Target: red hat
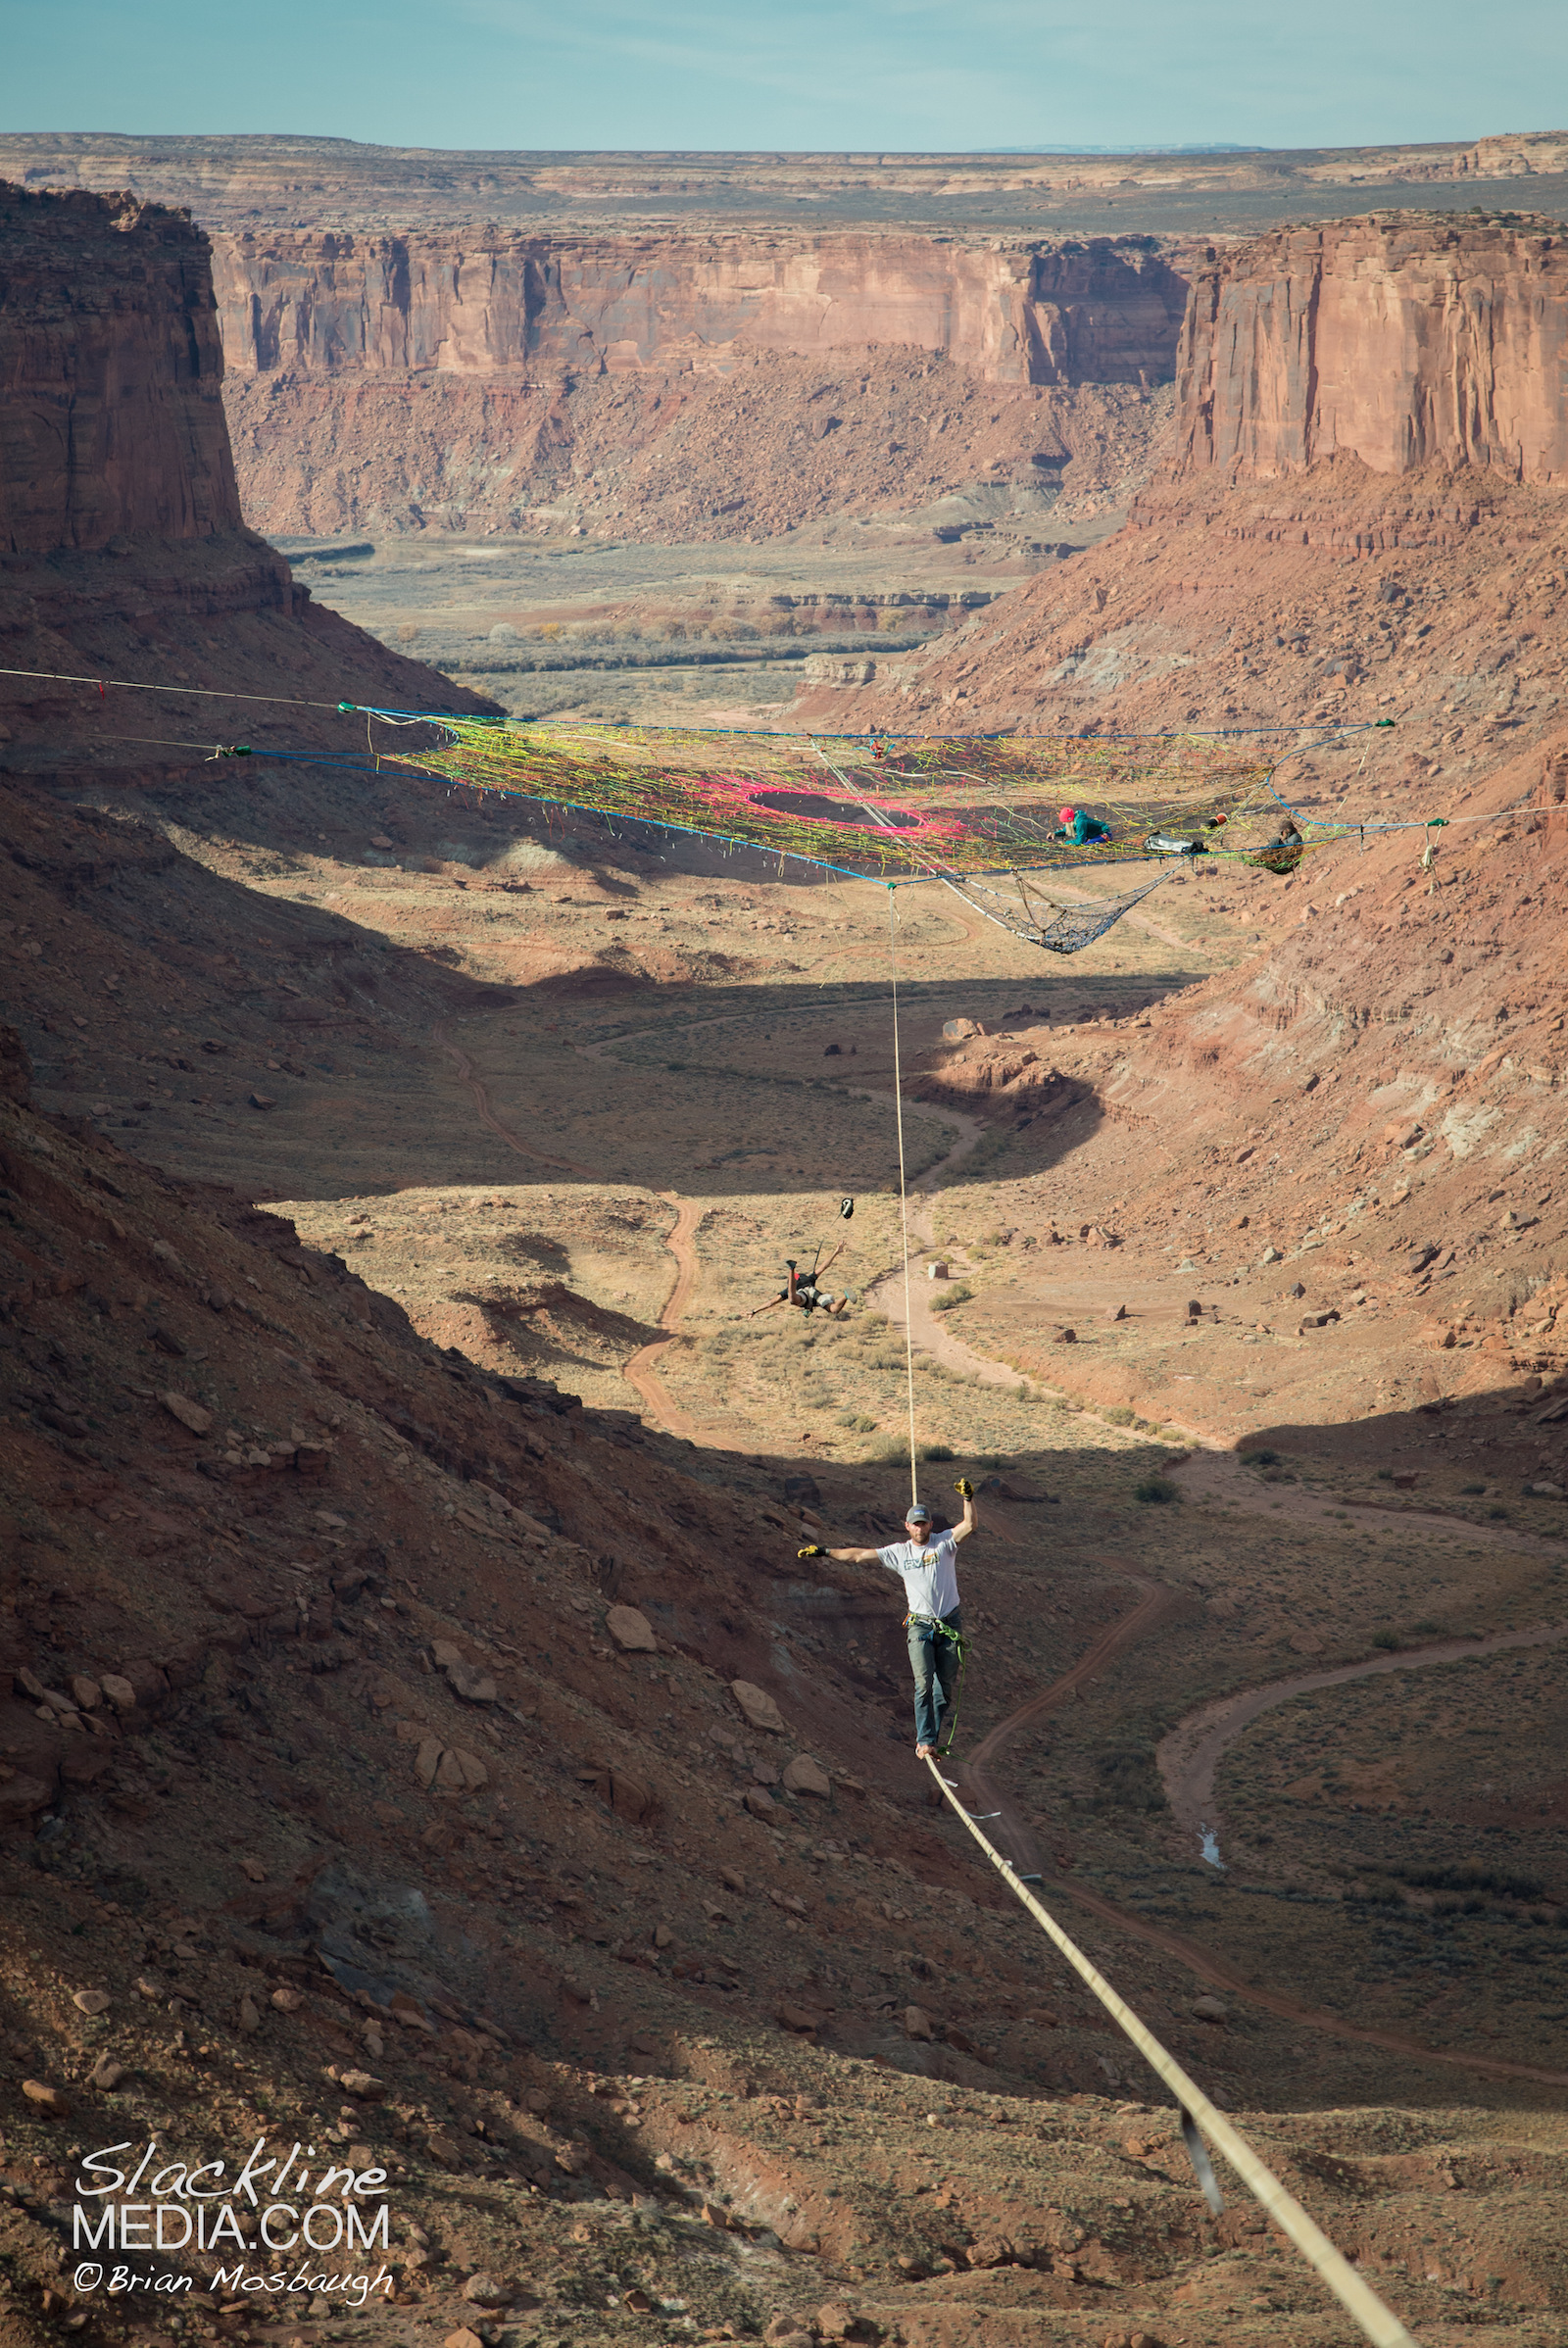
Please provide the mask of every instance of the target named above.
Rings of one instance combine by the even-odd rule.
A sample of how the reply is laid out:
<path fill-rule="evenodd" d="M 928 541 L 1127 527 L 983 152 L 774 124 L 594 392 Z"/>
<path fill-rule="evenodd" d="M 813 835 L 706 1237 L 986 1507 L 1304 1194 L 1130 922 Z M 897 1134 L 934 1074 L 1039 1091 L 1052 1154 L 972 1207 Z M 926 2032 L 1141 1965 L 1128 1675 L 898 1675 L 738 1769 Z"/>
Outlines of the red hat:
<path fill-rule="evenodd" d="M 1065 807 L 1059 812 L 1059 819 L 1061 823 L 1066 824 L 1075 820 L 1077 811 L 1073 807 Z"/>

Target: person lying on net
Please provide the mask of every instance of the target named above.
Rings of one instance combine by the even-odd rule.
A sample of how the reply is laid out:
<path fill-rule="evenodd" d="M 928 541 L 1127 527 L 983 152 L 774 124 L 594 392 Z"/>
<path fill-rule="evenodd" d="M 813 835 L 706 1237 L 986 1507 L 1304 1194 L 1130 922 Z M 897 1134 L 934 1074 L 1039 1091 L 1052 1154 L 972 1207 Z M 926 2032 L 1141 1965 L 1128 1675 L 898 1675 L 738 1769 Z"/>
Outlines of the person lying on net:
<path fill-rule="evenodd" d="M 1066 839 L 1077 845 L 1107 842 L 1112 838 L 1109 830 L 1084 810 L 1068 807 L 1060 809 L 1060 826 L 1051 834 L 1054 839 Z"/>
<path fill-rule="evenodd" d="M 836 1247 L 826 1263 L 806 1274 L 798 1273 L 796 1259 L 787 1259 L 787 1285 L 776 1296 L 748 1316 L 754 1317 L 781 1303 L 799 1307 L 808 1313 L 821 1308 L 833 1317 L 841 1317 L 849 1303 L 849 1294 L 832 1292 L 819 1286 L 820 1274 L 828 1268 L 840 1250 Z"/>
<path fill-rule="evenodd" d="M 916 1756 L 924 1761 L 939 1755 L 942 1717 L 951 1704 L 963 1662 L 962 1622 L 956 1569 L 956 1547 L 977 1529 L 972 1484 L 964 1477 L 955 1487 L 964 1501 L 961 1523 L 933 1538 L 930 1528 L 930 1511 L 921 1503 L 912 1504 L 906 1519 L 908 1541 L 880 1548 L 826 1549 L 816 1543 L 798 1550 L 802 1560 L 826 1555 L 842 1563 L 878 1565 L 903 1579 L 907 1606 L 905 1623 L 914 1687 Z"/>

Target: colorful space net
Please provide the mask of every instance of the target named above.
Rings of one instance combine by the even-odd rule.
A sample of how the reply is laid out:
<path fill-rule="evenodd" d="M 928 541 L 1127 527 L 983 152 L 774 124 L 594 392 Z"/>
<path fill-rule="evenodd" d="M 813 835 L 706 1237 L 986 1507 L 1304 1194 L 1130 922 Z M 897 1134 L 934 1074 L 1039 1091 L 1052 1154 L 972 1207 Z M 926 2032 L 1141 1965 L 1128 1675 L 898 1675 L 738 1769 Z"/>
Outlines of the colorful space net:
<path fill-rule="evenodd" d="M 400 731 L 383 753 L 474 793 L 513 796 L 631 824 L 694 835 L 894 886 L 940 880 L 967 895 L 987 916 L 1053 952 L 1075 953 L 1108 928 L 1175 864 L 1197 856 L 1239 856 L 1273 870 L 1290 870 L 1300 852 L 1299 839 L 1269 784 L 1271 761 L 1252 747 L 1204 736 L 1008 736 L 953 738 L 740 733 L 638 726 L 552 725 L 455 715 L 416 719 L 408 712 L 365 712 Z M 1166 869 L 1126 896 L 1067 905 L 1038 902 L 1020 876 L 1152 860 Z M 1016 885 L 1007 910 L 981 878 L 1004 875 Z M 416 726 L 437 735 L 410 747 Z"/>
<path fill-rule="evenodd" d="M 716 837 L 842 871 L 892 881 L 1147 860 L 1151 855 L 1178 854 L 1256 801 L 1278 809 L 1266 791 L 1271 762 L 1253 751 L 1200 737 L 1007 737 L 952 739 L 711 733 L 651 727 L 526 724 L 460 715 L 418 720 L 441 731 L 437 744 L 396 756 L 473 791 L 518 796 L 623 820 Z M 1060 820 L 1068 806 L 1092 818 L 1105 837 L 1076 841 Z"/>

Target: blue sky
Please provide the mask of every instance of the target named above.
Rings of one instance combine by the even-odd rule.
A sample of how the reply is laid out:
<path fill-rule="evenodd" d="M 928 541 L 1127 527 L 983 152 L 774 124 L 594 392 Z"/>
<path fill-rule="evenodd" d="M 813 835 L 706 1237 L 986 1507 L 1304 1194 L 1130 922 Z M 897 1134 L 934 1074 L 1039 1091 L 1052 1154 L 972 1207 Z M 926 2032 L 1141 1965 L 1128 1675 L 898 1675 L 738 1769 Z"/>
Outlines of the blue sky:
<path fill-rule="evenodd" d="M 1568 45 L 1562 0 L 385 0 L 373 9 L 354 0 L 0 0 L 0 127 L 18 131 L 293 132 L 439 147 L 972 148 L 1225 141 L 1277 147 L 1446 139 L 1568 123 Z"/>

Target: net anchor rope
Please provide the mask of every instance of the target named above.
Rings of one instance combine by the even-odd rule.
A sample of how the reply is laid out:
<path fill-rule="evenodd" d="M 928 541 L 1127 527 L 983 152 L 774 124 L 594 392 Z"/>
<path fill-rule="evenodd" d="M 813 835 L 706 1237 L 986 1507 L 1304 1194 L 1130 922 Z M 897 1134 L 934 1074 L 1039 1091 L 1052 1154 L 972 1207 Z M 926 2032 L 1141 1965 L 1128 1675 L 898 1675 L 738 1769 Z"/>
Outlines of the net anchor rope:
<path fill-rule="evenodd" d="M 1202 2138 L 1219 2150 L 1273 2222 L 1284 2232 L 1376 2348 L 1420 2348 L 1415 2336 L 1390 2310 L 1238 2131 L 1214 2106 L 1033 1893 L 1012 1865 L 989 1840 L 933 1760 L 926 1763 L 941 1793 L 1009 1887 L 1072 1968 L 1177 2099 L 1182 2131 L 1206 2199 L 1217 2214 L 1219 2195 Z"/>

